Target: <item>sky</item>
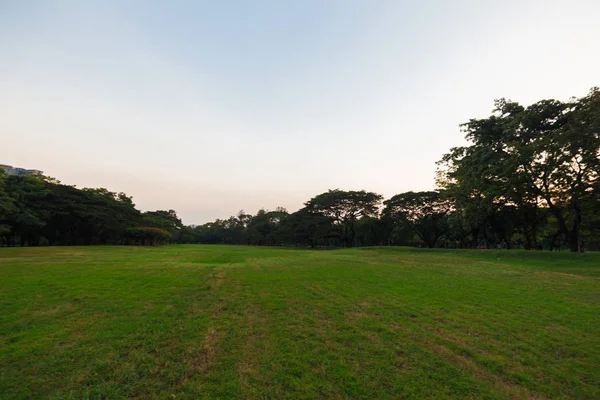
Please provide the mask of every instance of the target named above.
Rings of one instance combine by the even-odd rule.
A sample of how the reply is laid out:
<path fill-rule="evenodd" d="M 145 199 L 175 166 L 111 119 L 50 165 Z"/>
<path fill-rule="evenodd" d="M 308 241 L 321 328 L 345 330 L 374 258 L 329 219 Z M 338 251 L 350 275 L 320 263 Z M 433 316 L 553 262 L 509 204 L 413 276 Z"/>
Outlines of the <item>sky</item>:
<path fill-rule="evenodd" d="M 600 85 L 600 2 L 596 0 L 472 0 L 402 0 L 206 1 L 89 0 L 83 1 L 0 0 L 0 163 L 41 170 L 46 174 L 76 187 L 103 187 L 133 196 L 138 209 L 175 209 L 186 224 L 199 224 L 232 215 L 241 209 L 250 212 L 282 206 L 293 212 L 313 196 L 331 189 L 376 191 L 387 198 L 402 192 L 434 189 L 436 162 L 452 147 L 465 144 L 459 123 L 489 115 L 497 98 L 508 98 L 526 105 L 545 98 L 565 99 L 584 96 L 591 87 Z"/>

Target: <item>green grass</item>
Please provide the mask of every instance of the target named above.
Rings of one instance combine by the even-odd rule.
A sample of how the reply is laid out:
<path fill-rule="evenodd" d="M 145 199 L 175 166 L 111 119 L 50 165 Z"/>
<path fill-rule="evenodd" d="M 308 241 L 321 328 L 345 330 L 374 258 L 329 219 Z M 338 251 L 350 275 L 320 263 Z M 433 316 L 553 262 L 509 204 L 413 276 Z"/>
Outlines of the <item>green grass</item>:
<path fill-rule="evenodd" d="M 227 246 L 176 245 L 154 248 L 130 247 L 73 247 L 0 249 L 0 399 L 58 398 L 137 398 L 282 399 L 513 398 L 600 398 L 600 254 L 580 254 L 507 251 L 450 251 L 392 248 L 375 248 L 323 251 Z"/>

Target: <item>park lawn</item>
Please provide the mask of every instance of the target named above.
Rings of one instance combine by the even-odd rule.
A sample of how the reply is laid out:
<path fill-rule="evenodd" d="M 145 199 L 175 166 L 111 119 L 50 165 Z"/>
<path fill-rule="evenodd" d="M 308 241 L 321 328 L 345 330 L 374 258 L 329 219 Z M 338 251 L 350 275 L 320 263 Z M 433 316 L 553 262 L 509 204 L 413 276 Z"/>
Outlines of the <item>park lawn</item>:
<path fill-rule="evenodd" d="M 175 245 L 159 247 L 61 247 L 0 249 L 0 399 L 63 398 L 315 399 L 452 398 L 495 399 L 600 398 L 600 254 L 580 254 L 512 251 L 460 251 L 395 248 L 372 248 L 320 251 L 299 249 L 193 245 Z"/>

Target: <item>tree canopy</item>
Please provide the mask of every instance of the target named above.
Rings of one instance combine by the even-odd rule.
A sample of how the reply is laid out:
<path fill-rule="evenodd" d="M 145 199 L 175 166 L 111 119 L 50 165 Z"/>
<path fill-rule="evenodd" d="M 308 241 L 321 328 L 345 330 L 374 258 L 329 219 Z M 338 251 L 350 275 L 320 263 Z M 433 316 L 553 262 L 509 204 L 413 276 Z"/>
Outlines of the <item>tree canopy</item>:
<path fill-rule="evenodd" d="M 446 233 L 447 217 L 450 210 L 450 202 L 438 192 L 432 191 L 428 192 L 409 192 L 397 195 L 384 202 L 385 207 L 382 213 L 398 224 L 404 223 L 408 226 L 431 248 L 435 247 L 441 237 Z"/>
<path fill-rule="evenodd" d="M 592 204 L 597 195 L 598 178 L 600 174 L 600 140 L 599 136 L 600 104 L 600 91 L 594 87 L 586 97 L 563 102 L 552 100 L 543 100 L 526 107 L 504 99 L 497 101 L 493 114 L 486 119 L 473 119 L 462 126 L 471 145 L 453 149 L 442 158 L 438 183 L 454 201 L 457 208 L 463 210 L 472 223 L 480 225 L 489 219 L 491 214 L 507 206 L 514 206 L 521 217 L 527 219 L 529 236 L 536 235 L 540 215 L 549 212 L 556 221 L 558 229 L 572 251 L 580 251 L 583 245 L 582 224 L 593 210 Z M 535 245 L 536 238 L 527 239 Z"/>
<path fill-rule="evenodd" d="M 320 194 L 314 197 L 305 204 L 307 210 L 314 214 L 320 215 L 330 220 L 333 226 L 333 234 L 344 242 L 349 247 L 353 247 L 356 234 L 355 227 L 356 221 L 360 218 L 373 216 L 377 215 L 378 209 L 383 197 L 377 193 L 362 191 L 344 191 L 337 189 Z"/>

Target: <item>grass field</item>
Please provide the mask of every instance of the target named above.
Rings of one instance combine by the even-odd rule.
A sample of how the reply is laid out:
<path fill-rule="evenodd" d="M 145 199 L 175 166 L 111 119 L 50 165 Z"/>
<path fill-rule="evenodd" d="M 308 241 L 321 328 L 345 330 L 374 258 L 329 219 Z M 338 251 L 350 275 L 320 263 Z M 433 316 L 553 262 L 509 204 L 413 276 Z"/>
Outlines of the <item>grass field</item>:
<path fill-rule="evenodd" d="M 226 246 L 176 245 L 153 248 L 133 247 L 73 247 L 0 249 L 0 399 L 58 398 L 124 398 L 295 399 L 460 398 L 489 399 L 600 398 L 600 254 L 580 254 L 510 251 L 441 251 L 395 248 L 374 248 L 322 251 Z"/>

